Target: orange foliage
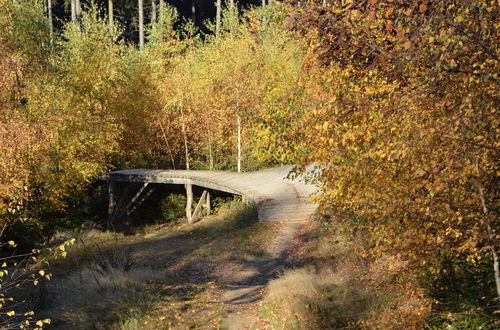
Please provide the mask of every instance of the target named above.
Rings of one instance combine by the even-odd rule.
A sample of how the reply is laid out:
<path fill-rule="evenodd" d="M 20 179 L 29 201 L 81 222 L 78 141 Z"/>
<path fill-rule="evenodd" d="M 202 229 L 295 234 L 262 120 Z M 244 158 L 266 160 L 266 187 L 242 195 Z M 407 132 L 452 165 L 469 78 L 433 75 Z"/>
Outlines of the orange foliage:
<path fill-rule="evenodd" d="M 498 91 L 498 7 L 495 1 L 442 1 L 423 4 L 419 1 L 387 1 L 372 2 L 356 1 L 337 2 L 327 7 L 305 8 L 295 20 L 294 26 L 305 34 L 309 44 L 310 55 L 306 67 L 309 73 L 308 87 L 309 95 L 314 101 L 312 109 L 303 119 L 302 129 L 306 134 L 302 164 L 319 163 L 325 166 L 321 182 L 324 193 L 318 198 L 323 207 L 352 213 L 351 226 L 370 235 L 370 256 L 379 257 L 387 254 L 400 255 L 408 264 L 406 271 L 411 274 L 416 270 L 428 271 L 435 274 L 442 272 L 440 263 L 445 257 L 463 259 L 473 263 L 498 247 L 498 213 L 499 208 L 498 179 L 499 142 Z"/>

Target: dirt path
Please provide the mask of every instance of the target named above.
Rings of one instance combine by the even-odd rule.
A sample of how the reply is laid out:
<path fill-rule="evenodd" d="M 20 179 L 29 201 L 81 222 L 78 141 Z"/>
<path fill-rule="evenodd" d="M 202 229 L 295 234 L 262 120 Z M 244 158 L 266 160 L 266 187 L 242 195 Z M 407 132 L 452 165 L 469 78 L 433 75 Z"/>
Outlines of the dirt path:
<path fill-rule="evenodd" d="M 258 302 L 262 299 L 265 288 L 268 282 L 278 277 L 286 268 L 291 266 L 286 260 L 288 249 L 292 243 L 300 226 L 298 223 L 283 223 L 277 235 L 273 238 L 268 247 L 266 256 L 256 260 L 251 264 L 242 269 L 235 271 L 227 277 L 232 279 L 225 282 L 222 298 L 228 313 L 222 323 L 223 328 L 232 329 L 249 329 L 258 327 L 259 323 L 256 309 Z"/>
<path fill-rule="evenodd" d="M 44 307 L 43 314 L 54 320 L 54 327 L 62 329 L 113 328 L 121 324 L 134 329 L 187 328 L 266 329 L 267 322 L 259 317 L 259 303 L 269 282 L 279 277 L 286 269 L 298 265 L 293 256 L 301 245 L 296 238 L 316 207 L 303 203 L 305 193 L 290 183 L 285 183 L 282 194 L 272 189 L 256 207 L 240 202 L 229 204 L 216 215 L 210 216 L 196 224 L 159 228 L 148 234 L 117 238 L 104 236 L 86 237 L 87 244 L 77 247 L 79 251 L 73 251 L 47 293 L 51 298 L 51 306 Z M 268 221 L 258 222 L 258 219 L 273 219 L 277 217 L 285 221 Z M 64 269 L 74 270 L 64 273 Z"/>

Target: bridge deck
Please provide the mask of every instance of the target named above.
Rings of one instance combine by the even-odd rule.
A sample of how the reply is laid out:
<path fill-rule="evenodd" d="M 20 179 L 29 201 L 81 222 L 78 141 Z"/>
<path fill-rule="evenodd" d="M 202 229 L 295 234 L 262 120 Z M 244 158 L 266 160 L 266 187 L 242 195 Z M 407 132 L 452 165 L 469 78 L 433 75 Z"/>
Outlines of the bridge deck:
<path fill-rule="evenodd" d="M 257 204 L 259 221 L 283 221 L 292 222 L 308 220 L 317 211 L 317 206 L 309 200 L 309 195 L 315 192 L 316 188 L 312 185 L 306 184 L 299 178 L 292 180 L 285 178 L 292 168 L 292 165 L 252 172 L 242 173 L 215 171 L 203 171 L 134 169 L 114 171 L 106 177 L 106 181 L 117 182 L 131 182 L 177 184 L 190 184 L 215 190 L 241 195 Z"/>

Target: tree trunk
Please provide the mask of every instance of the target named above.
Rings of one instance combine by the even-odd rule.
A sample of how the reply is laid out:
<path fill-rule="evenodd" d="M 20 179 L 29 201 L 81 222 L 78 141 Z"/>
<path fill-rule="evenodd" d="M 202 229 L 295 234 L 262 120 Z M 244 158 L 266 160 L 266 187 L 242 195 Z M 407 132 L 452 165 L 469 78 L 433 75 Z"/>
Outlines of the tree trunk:
<path fill-rule="evenodd" d="M 159 0 L 159 23 L 162 25 L 164 21 L 163 15 L 164 5 L 164 0 Z"/>
<path fill-rule="evenodd" d="M 156 0 L 152 0 L 151 5 L 151 22 L 155 24 L 156 22 L 157 24 L 157 15 L 156 4 Z"/>
<path fill-rule="evenodd" d="M 113 32 L 114 19 L 113 12 L 113 0 L 108 0 L 108 15 L 110 34 L 114 33 Z"/>
<path fill-rule="evenodd" d="M 76 12 L 76 19 L 79 24 L 81 20 L 81 1 L 79 0 L 77 0 L 75 1 L 76 5 L 75 4 Z"/>
<path fill-rule="evenodd" d="M 175 163 L 172 150 L 169 143 L 165 133 L 165 131 L 161 122 L 159 123 L 162 133 L 163 137 L 169 152 L 173 168 L 175 171 Z"/>
<path fill-rule="evenodd" d="M 237 117 L 237 171 L 238 173 L 241 172 L 241 119 L 239 115 Z"/>
<path fill-rule="evenodd" d="M 197 24 L 196 23 L 196 0 L 192 0 L 191 5 L 191 16 L 193 23 Z"/>
<path fill-rule="evenodd" d="M 190 170 L 189 153 L 187 137 L 186 132 L 185 123 L 183 122 L 181 128 L 183 136 L 184 141 L 185 155 L 185 159 L 186 169 L 189 170 Z M 184 114 L 182 108 L 181 109 L 181 115 L 183 120 L 184 120 Z"/>
<path fill-rule="evenodd" d="M 212 143 L 212 134 L 211 130 L 209 130 L 208 141 L 209 160 L 209 170 L 213 170 L 214 168 L 213 152 L 212 149 L 213 148 Z"/>
<path fill-rule="evenodd" d="M 143 4 L 143 0 L 138 0 L 139 21 L 139 46 L 141 53 L 144 49 L 144 17 Z"/>
<path fill-rule="evenodd" d="M 185 185 L 187 201 L 186 206 L 186 215 L 188 222 L 188 223 L 192 223 L 192 200 L 193 202 L 192 186 L 191 184 L 187 184 Z M 181 116 L 183 120 L 181 128 L 183 136 L 184 142 L 185 151 L 186 165 L 186 170 L 190 170 L 189 153 L 187 137 L 185 124 L 184 121 L 184 114 L 182 106 L 181 108 L 180 106 Z"/>
<path fill-rule="evenodd" d="M 496 238 L 492 228 L 490 220 L 488 219 L 488 215 L 489 211 L 486 204 L 486 200 L 483 187 L 479 183 L 478 185 L 479 195 L 482 207 L 482 210 L 485 217 L 490 246 L 493 260 L 493 264 L 494 276 L 498 298 L 500 299 L 500 262 L 498 254 L 496 250 Z M 475 164 L 477 175 L 480 176 L 478 161 L 476 158 Z"/>
<path fill-rule="evenodd" d="M 51 47 L 53 44 L 54 39 L 53 36 L 53 26 L 52 7 L 52 0 L 47 0 L 47 13 L 49 24 L 50 42 Z"/>
<path fill-rule="evenodd" d="M 217 0 L 216 3 L 216 36 L 219 36 L 221 24 L 221 0 Z"/>
<path fill-rule="evenodd" d="M 264 0 L 262 0 L 262 7 L 265 7 L 266 5 L 266 1 Z"/>
<path fill-rule="evenodd" d="M 72 22 L 76 22 L 77 17 L 76 12 L 76 0 L 71 0 L 71 18 Z"/>

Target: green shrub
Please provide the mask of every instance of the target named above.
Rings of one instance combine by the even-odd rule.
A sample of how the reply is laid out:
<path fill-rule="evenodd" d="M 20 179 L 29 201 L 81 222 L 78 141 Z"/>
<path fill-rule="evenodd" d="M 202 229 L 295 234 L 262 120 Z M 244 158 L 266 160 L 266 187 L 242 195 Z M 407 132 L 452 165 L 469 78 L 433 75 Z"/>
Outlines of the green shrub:
<path fill-rule="evenodd" d="M 165 222 L 171 222 L 183 217 L 185 214 L 186 197 L 184 195 L 176 194 L 170 194 L 160 202 L 160 219 Z"/>

